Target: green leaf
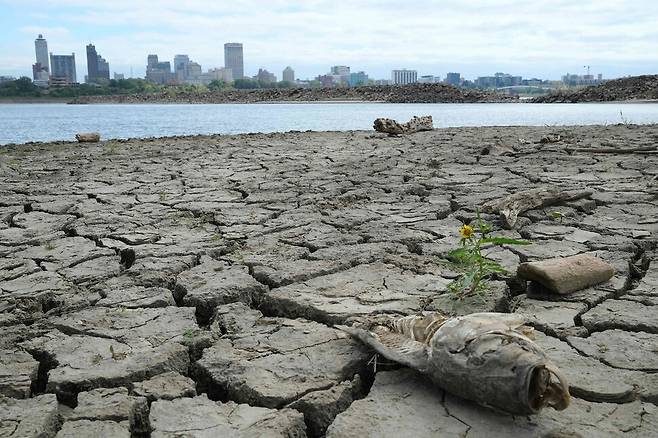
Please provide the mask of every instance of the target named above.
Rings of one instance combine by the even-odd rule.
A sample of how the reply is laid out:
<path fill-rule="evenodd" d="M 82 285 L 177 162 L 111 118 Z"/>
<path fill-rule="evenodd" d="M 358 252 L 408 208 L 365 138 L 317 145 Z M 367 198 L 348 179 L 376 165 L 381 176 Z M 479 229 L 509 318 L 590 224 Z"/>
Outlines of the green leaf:
<path fill-rule="evenodd" d="M 486 270 L 490 272 L 503 273 L 507 273 L 507 270 L 501 265 L 495 261 L 487 258 L 483 258 L 482 262 L 483 268 L 484 266 Z"/>
<path fill-rule="evenodd" d="M 492 243 L 498 245 L 508 244 L 511 245 L 528 245 L 532 243 L 525 240 L 520 240 L 508 238 L 500 237 L 488 237 L 481 240 L 482 244 L 488 243 Z"/>

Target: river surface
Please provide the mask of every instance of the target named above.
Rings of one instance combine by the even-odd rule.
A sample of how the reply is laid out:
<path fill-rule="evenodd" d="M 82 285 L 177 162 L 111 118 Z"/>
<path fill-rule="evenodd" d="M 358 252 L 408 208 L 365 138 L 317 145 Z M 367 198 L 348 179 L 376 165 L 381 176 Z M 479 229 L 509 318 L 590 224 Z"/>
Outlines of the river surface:
<path fill-rule="evenodd" d="M 547 126 L 634 123 L 641 124 L 658 123 L 658 103 L 552 104 L 491 103 L 483 104 L 397 104 L 375 103 L 341 103 L 267 104 L 149 104 L 127 105 L 116 104 L 82 105 L 52 104 L 0 104 L 0 144 L 63 140 L 73 140 L 77 132 L 100 132 L 102 139 L 119 138 L 153 137 L 200 134 L 227 134 L 257 132 L 280 132 L 292 130 L 306 130 L 325 131 L 371 129 L 374 118 L 385 117 L 406 121 L 414 115 L 432 115 L 435 127 L 488 126 Z"/>

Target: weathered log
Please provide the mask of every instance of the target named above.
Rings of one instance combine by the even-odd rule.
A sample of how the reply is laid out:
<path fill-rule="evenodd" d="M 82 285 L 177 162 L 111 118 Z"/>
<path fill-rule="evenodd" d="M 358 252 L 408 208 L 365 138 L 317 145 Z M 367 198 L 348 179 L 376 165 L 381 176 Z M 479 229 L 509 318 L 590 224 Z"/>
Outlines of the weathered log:
<path fill-rule="evenodd" d="M 75 137 L 78 142 L 99 142 L 100 140 L 100 134 L 95 132 L 90 132 L 92 133 L 77 133 Z"/>
<path fill-rule="evenodd" d="M 476 313 L 461 317 L 449 318 L 437 312 L 426 312 L 420 315 L 409 316 L 397 319 L 383 315 L 364 327 L 338 327 L 360 340 L 388 359 L 405 365 L 427 375 L 436 384 L 452 394 L 517 415 L 533 414 L 548 406 L 563 411 L 569 404 L 570 399 L 567 381 L 543 351 L 528 336 L 532 329 L 524 325 L 526 320 L 520 315 L 497 313 Z"/>
<path fill-rule="evenodd" d="M 595 153 L 612 154 L 654 153 L 658 153 L 658 147 L 654 146 L 640 146 L 642 147 L 628 148 L 616 148 L 604 147 L 598 148 L 594 147 L 584 148 L 564 148 L 568 152 Z"/>
<path fill-rule="evenodd" d="M 517 275 L 521 278 L 537 282 L 549 290 L 559 294 L 566 294 L 605 282 L 614 275 L 614 269 L 610 264 L 599 258 L 588 254 L 581 254 L 573 256 L 546 260 L 535 262 L 528 262 L 520 264 L 517 270 Z"/>
<path fill-rule="evenodd" d="M 376 119 L 373 126 L 376 131 L 386 133 L 392 136 L 393 135 L 407 134 L 422 131 L 429 131 L 433 130 L 433 125 L 432 116 L 426 116 L 418 117 L 414 116 L 409 122 L 401 124 L 394 120 L 393 119 L 381 118 Z"/>
<path fill-rule="evenodd" d="M 487 213 L 498 213 L 505 229 L 513 229 L 518 219 L 518 215 L 526 211 L 540 207 L 544 207 L 567 201 L 571 201 L 591 196 L 593 192 L 585 189 L 577 190 L 564 190 L 552 188 L 540 188 L 515 193 L 502 199 L 490 201 L 483 205 L 482 210 Z"/>

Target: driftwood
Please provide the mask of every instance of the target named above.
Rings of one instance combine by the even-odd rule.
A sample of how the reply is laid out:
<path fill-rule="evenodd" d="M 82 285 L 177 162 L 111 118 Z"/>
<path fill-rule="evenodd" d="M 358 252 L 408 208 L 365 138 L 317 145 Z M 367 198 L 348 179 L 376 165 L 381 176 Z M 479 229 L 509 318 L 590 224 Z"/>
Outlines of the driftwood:
<path fill-rule="evenodd" d="M 376 131 L 386 133 L 390 135 L 394 135 L 407 134 L 422 131 L 429 131 L 433 130 L 433 125 L 432 116 L 426 116 L 418 117 L 414 116 L 409 122 L 401 124 L 394 120 L 393 119 L 381 118 L 376 119 L 373 126 Z"/>
<path fill-rule="evenodd" d="M 487 213 L 499 213 L 503 226 L 507 229 L 513 229 L 518 219 L 518 215 L 526 211 L 537 208 L 553 205 L 562 202 L 575 200 L 588 197 L 593 193 L 591 190 L 566 190 L 547 188 L 540 188 L 515 193 L 502 199 L 491 201 L 483 205 L 483 211 Z"/>
<path fill-rule="evenodd" d="M 371 324 L 361 327 L 338 327 L 363 342 L 388 359 L 405 365 L 427 375 L 434 383 L 452 394 L 517 415 L 533 414 L 548 406 L 563 411 L 569 404 L 570 399 L 567 381 L 543 351 L 528 336 L 533 329 L 524 325 L 526 320 L 520 315 L 497 313 L 476 313 L 461 317 L 449 318 L 437 312 L 426 312 L 420 315 L 409 316 L 397 319 L 390 316 L 380 316 Z"/>
<path fill-rule="evenodd" d="M 595 153 L 626 154 L 641 153 L 658 153 L 658 147 L 654 146 L 641 146 L 643 147 L 627 148 L 612 148 L 608 147 L 598 148 L 564 148 L 568 152 Z"/>
<path fill-rule="evenodd" d="M 98 133 L 93 132 L 91 133 L 77 133 L 75 137 L 78 142 L 99 142 L 100 140 L 100 134 Z"/>

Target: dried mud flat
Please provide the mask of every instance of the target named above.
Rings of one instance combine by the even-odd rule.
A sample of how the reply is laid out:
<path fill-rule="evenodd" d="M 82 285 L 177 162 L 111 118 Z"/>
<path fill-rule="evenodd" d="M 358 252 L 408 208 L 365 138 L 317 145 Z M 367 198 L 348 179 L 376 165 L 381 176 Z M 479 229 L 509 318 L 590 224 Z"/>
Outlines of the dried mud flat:
<path fill-rule="evenodd" d="M 110 141 L 93 144 L 53 143 L 3 147 L 0 153 L 0 437 L 34 437 L 127 436 L 408 437 L 605 437 L 658 435 L 658 271 L 655 266 L 658 219 L 658 126 L 617 125 L 604 127 L 443 129 L 393 138 L 367 132 L 265 134 Z M 414 372 L 374 360 L 372 353 L 331 326 L 373 313 L 411 314 L 422 308 L 461 313 L 492 310 L 527 314 L 537 329 L 536 339 L 566 374 L 572 386 L 573 404 L 565 411 L 546 410 L 535 417 L 513 417 L 460 400 L 436 388 Z M 491 255 L 509 269 L 510 275 L 492 283 L 487 300 L 471 300 L 456 306 L 445 293 L 447 283 L 456 275 L 444 258 L 458 240 L 458 229 L 484 202 L 526 189 L 544 186 L 593 189 L 591 198 L 525 212 L 515 231 L 501 231 L 504 235 L 531 239 L 533 246 L 496 249 Z M 514 278 L 519 262 L 590 252 L 614 264 L 617 272 L 610 282 L 565 296 L 545 295 Z"/>

